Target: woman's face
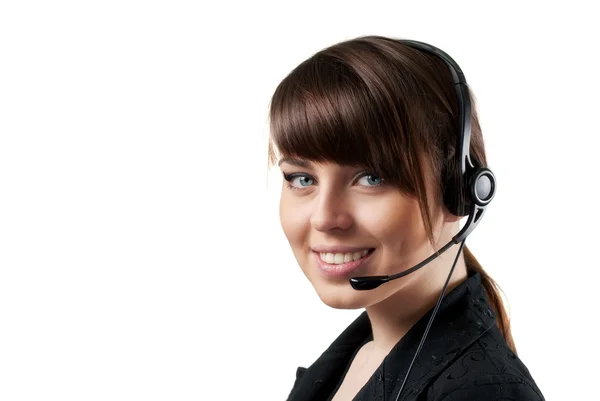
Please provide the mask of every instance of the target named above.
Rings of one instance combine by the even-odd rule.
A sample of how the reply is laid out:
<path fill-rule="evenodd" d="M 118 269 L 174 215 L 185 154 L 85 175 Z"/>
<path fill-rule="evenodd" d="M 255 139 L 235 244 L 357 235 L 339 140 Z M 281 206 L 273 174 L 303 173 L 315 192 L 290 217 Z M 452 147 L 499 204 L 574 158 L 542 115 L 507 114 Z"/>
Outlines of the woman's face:
<path fill-rule="evenodd" d="M 426 269 L 421 269 L 401 279 L 391 281 L 373 290 L 365 291 L 354 290 L 348 281 L 352 277 L 395 274 L 411 267 L 429 256 L 434 250 L 427 238 L 417 199 L 406 196 L 397 188 L 382 182 L 380 178 L 361 168 L 311 162 L 298 159 L 283 158 L 280 165 L 284 178 L 280 204 L 280 219 L 282 227 L 300 267 L 324 303 L 334 308 L 345 309 L 358 309 L 378 303 L 422 276 Z M 434 232 L 439 232 L 441 221 L 439 212 L 434 218 Z M 429 197 L 434 204 L 434 210 L 441 210 L 439 196 Z M 428 188 L 429 193 L 435 193 L 432 188 Z"/>

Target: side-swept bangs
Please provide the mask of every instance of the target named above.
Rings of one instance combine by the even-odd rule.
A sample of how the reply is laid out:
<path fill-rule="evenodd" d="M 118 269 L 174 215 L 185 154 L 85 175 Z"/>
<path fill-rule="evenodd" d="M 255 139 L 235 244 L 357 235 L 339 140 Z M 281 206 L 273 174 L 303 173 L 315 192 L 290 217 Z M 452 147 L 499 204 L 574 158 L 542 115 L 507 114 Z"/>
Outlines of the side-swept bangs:
<path fill-rule="evenodd" d="M 420 177 L 422 169 L 417 158 L 424 150 L 427 134 L 416 140 L 419 134 L 411 131 L 428 129 L 422 121 L 425 99 L 411 83 L 411 72 L 401 65 L 396 65 L 376 47 L 365 42 L 351 49 L 327 49 L 318 53 L 295 68 L 280 84 L 273 95 L 270 111 L 270 129 L 269 160 L 273 164 L 281 157 L 296 157 L 318 162 L 333 162 L 341 165 L 364 166 L 409 194 L 416 194 L 418 186 L 414 177 Z"/>

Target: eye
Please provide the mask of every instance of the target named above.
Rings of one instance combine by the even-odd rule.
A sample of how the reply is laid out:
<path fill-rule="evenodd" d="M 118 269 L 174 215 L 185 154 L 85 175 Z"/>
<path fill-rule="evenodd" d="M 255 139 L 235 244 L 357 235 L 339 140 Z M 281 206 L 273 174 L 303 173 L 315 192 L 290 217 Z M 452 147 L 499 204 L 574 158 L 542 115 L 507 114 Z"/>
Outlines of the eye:
<path fill-rule="evenodd" d="M 314 179 L 308 175 L 303 173 L 294 173 L 290 174 L 284 174 L 284 179 L 289 182 L 287 184 L 289 188 L 294 189 L 300 189 L 314 184 Z"/>
<path fill-rule="evenodd" d="M 384 180 L 376 175 L 368 172 L 364 172 L 362 176 L 359 178 L 358 182 L 360 185 L 367 186 L 377 186 L 382 185 Z"/>

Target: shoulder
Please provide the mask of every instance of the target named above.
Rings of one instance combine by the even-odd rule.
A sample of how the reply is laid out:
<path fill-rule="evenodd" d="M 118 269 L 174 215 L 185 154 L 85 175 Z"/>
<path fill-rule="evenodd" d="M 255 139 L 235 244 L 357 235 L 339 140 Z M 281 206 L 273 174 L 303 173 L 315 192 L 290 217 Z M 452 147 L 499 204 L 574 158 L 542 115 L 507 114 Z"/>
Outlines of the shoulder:
<path fill-rule="evenodd" d="M 494 326 L 460 354 L 438 375 L 429 388 L 427 399 L 439 401 L 472 400 L 513 400 L 517 401 L 526 400 L 536 400 L 543 401 L 544 397 L 523 362 L 512 351 L 507 345 L 497 328 Z"/>

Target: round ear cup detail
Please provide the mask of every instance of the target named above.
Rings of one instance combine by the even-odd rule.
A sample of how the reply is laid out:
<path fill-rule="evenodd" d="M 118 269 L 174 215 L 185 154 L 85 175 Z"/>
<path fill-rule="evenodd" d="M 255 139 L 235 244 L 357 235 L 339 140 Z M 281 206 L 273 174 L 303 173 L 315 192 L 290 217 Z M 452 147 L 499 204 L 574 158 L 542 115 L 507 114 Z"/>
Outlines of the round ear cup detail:
<path fill-rule="evenodd" d="M 480 206 L 486 206 L 494 197 L 496 189 L 496 180 L 492 171 L 486 168 L 477 168 L 471 176 L 470 185 L 471 198 L 473 202 Z"/>

